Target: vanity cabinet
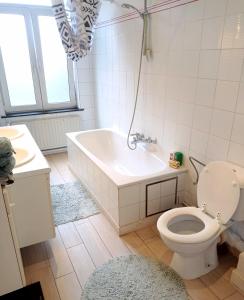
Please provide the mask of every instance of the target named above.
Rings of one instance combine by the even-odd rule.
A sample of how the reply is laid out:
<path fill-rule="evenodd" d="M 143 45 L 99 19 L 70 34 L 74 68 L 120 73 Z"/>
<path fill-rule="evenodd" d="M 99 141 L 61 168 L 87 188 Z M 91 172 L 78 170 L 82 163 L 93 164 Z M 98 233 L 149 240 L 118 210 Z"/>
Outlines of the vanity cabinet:
<path fill-rule="evenodd" d="M 24 177 L 17 177 L 13 185 L 9 194 L 12 202 L 14 203 L 13 214 L 19 244 L 21 248 L 47 240 L 55 237 L 55 231 L 54 227 L 51 203 L 50 184 L 49 173 L 42 173 L 36 175 Z"/>
<path fill-rule="evenodd" d="M 16 227 L 13 221 L 13 204 L 9 197 L 9 190 L 11 190 L 11 187 L 2 187 L 0 190 L 0 296 L 22 287 L 25 285 L 25 279 L 21 256 L 20 251 L 20 247 L 16 235 Z"/>

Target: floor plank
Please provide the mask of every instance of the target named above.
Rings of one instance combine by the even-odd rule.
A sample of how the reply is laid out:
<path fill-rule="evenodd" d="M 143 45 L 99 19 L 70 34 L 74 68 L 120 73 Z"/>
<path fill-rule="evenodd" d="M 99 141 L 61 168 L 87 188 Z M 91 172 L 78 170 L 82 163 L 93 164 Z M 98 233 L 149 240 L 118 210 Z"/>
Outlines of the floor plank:
<path fill-rule="evenodd" d="M 62 239 L 63 242 L 66 249 L 80 244 L 82 243 L 82 241 L 75 227 L 74 223 L 70 222 L 70 223 L 63 224 L 58 226 L 58 230 Z"/>
<path fill-rule="evenodd" d="M 229 297 L 225 298 L 227 300 L 244 300 L 244 296 L 239 293 L 235 293 Z"/>
<path fill-rule="evenodd" d="M 217 296 L 211 291 L 198 279 L 193 279 L 195 280 L 184 280 L 187 290 L 188 293 L 193 300 L 218 300 Z"/>
<path fill-rule="evenodd" d="M 112 258 L 112 257 L 108 250 L 105 246 L 103 242 L 97 232 L 92 225 L 89 222 L 81 224 L 77 224 L 76 227 L 83 241 L 85 246 L 88 251 L 90 256 L 96 267 L 97 267 L 103 264 Z"/>
<path fill-rule="evenodd" d="M 50 179 L 50 183 L 51 185 L 55 185 L 64 184 L 65 182 L 62 177 L 60 173 L 58 171 L 56 167 L 50 157 L 51 156 L 46 156 L 46 158 L 51 168 Z"/>
<path fill-rule="evenodd" d="M 163 243 L 162 239 L 156 236 L 155 237 L 151 239 L 146 241 L 146 244 L 147 246 L 152 252 L 157 259 L 161 260 L 164 254 L 169 250 L 165 244 Z"/>
<path fill-rule="evenodd" d="M 68 166 L 68 160 L 67 153 L 57 153 L 59 154 L 49 156 L 49 160 L 50 160 L 54 167 L 58 172 L 64 182 L 67 183 L 77 181 L 77 179 L 70 170 Z"/>
<path fill-rule="evenodd" d="M 89 218 L 90 221 L 95 228 L 98 233 L 106 246 L 112 255 L 113 257 L 127 255 L 131 253 L 130 251 L 123 242 L 114 229 L 104 216 L 102 214 L 98 214 Z"/>
<path fill-rule="evenodd" d="M 234 294 L 236 290 L 235 289 L 230 282 L 225 279 L 224 278 L 224 277 L 219 274 L 214 270 L 213 271 L 208 273 L 200 278 L 203 282 L 219 299 L 223 299 Z"/>
<path fill-rule="evenodd" d="M 157 236 L 155 232 L 152 228 L 153 227 L 147 227 L 136 231 L 136 234 L 144 241 L 150 240 L 151 239 L 155 237 L 156 236 Z"/>
<path fill-rule="evenodd" d="M 125 243 L 132 253 L 139 255 L 150 257 L 154 257 L 154 256 L 152 252 L 144 243 L 138 236 L 135 232 L 131 232 L 133 233 L 129 233 L 121 237 L 122 239 Z"/>
<path fill-rule="evenodd" d="M 32 283 L 39 281 L 40 281 L 44 296 L 45 300 L 60 300 L 59 294 L 56 285 L 55 280 L 52 273 L 51 268 L 48 266 L 44 266 L 44 267 L 36 269 L 37 268 L 32 268 L 31 273 L 31 279 Z"/>
<path fill-rule="evenodd" d="M 56 282 L 58 290 L 61 300 L 80 300 L 82 290 L 75 273 L 71 273 L 71 274 L 66 275 L 57 279 L 56 278 Z"/>
<path fill-rule="evenodd" d="M 77 276 L 80 283 L 83 288 L 87 280 L 91 274 L 95 269 L 95 267 L 84 245 L 83 244 L 67 249 L 68 253 L 73 265 Z"/>
<path fill-rule="evenodd" d="M 68 255 L 65 248 L 60 236 L 60 235 L 57 229 L 56 230 L 56 238 L 50 240 L 46 242 L 46 245 L 50 264 L 55 278 L 57 278 L 68 274 L 73 272 L 74 271 Z"/>

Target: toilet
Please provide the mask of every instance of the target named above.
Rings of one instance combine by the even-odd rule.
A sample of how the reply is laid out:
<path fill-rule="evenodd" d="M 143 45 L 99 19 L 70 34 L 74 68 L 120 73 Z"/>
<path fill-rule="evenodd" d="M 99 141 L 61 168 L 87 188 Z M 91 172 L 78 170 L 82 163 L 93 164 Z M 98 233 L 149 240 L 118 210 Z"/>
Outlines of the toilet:
<path fill-rule="evenodd" d="M 167 246 L 174 252 L 171 264 L 171 266 L 183 279 L 192 279 L 197 278 L 205 274 L 214 269 L 218 265 L 217 248 L 221 233 L 236 221 L 244 221 L 244 169 L 227 162 L 220 161 L 216 161 L 208 164 L 201 172 L 197 188 L 197 201 L 198 207 L 184 207 L 172 209 L 162 214 L 157 222 L 157 228 L 161 237 Z"/>

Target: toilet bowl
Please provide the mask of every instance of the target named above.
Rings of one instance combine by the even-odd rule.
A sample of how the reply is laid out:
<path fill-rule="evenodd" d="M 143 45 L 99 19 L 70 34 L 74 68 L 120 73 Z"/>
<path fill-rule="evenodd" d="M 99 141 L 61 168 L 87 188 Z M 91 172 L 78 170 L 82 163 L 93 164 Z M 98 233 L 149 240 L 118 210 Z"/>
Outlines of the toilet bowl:
<path fill-rule="evenodd" d="M 174 253 L 172 260 L 171 265 L 179 275 L 185 279 L 193 279 L 201 276 L 214 269 L 218 265 L 217 250 L 217 244 L 220 239 L 220 234 L 231 224 L 235 221 L 240 221 L 244 219 L 244 198 L 239 191 L 244 187 L 244 169 L 226 162 L 212 162 L 205 167 L 200 175 L 197 190 L 197 199 L 198 207 L 183 207 L 170 210 L 162 214 L 158 220 L 157 227 L 161 237 L 165 243 Z"/>

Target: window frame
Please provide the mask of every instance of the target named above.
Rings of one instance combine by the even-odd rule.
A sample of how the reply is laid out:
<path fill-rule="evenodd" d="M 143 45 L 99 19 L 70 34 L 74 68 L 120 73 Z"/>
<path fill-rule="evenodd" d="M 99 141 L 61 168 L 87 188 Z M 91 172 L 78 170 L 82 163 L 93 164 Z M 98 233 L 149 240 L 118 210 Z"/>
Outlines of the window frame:
<path fill-rule="evenodd" d="M 63 109 L 73 108 L 77 107 L 77 102 L 75 88 L 74 69 L 74 65 L 72 61 L 67 59 L 67 66 L 69 89 L 69 101 L 65 102 L 49 103 L 47 97 L 45 76 L 44 69 L 39 26 L 38 21 L 39 16 L 54 16 L 51 7 L 47 6 L 16 4 L 0 4 L 0 13 L 22 15 L 24 18 L 27 38 L 27 42 L 29 54 L 33 84 L 35 95 L 36 105 L 30 105 L 12 106 L 10 100 L 7 82 L 4 67 L 4 63 L 0 46 L 0 91 L 3 98 L 3 102 L 6 114 L 10 113 L 27 112 L 43 111 Z"/>

